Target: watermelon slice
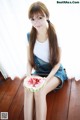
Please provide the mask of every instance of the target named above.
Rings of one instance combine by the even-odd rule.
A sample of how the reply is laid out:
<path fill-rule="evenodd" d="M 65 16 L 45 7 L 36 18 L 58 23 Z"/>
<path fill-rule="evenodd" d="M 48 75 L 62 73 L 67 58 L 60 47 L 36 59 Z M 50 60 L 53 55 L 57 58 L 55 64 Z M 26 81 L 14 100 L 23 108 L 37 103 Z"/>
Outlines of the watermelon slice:
<path fill-rule="evenodd" d="M 24 80 L 23 86 L 28 89 L 32 92 L 35 92 L 41 89 L 45 84 L 45 80 L 43 79 L 41 78 L 43 77 L 31 76 L 33 77 L 28 78 L 30 77 L 26 77 Z"/>

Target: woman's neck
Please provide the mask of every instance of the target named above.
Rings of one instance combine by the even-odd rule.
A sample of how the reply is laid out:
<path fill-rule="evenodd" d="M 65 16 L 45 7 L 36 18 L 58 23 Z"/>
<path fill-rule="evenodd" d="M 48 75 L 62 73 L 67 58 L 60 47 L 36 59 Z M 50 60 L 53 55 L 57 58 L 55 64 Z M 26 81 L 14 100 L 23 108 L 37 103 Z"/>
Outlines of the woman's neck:
<path fill-rule="evenodd" d="M 38 31 L 37 36 L 37 40 L 41 42 L 45 42 L 43 41 L 47 40 L 48 36 L 47 29 L 45 29 L 41 31 Z"/>

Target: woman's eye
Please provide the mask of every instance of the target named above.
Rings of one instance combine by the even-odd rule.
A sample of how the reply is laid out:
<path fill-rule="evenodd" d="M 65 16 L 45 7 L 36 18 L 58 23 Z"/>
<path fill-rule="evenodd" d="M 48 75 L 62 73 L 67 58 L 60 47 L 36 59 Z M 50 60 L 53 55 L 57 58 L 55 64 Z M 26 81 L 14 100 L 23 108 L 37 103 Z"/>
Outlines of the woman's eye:
<path fill-rule="evenodd" d="M 42 19 L 42 17 L 39 17 L 39 19 Z"/>
<path fill-rule="evenodd" d="M 34 21 L 34 18 L 31 18 L 31 21 Z"/>

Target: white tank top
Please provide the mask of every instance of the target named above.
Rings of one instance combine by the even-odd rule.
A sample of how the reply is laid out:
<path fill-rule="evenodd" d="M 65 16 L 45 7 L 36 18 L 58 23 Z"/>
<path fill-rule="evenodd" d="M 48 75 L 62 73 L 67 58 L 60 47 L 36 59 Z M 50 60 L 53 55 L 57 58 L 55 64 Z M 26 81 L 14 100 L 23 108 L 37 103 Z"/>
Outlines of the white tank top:
<path fill-rule="evenodd" d="M 50 51 L 49 48 L 49 40 L 48 39 L 44 42 L 39 42 L 37 39 L 34 47 L 34 51 L 33 51 L 35 55 L 46 62 L 49 62 Z"/>

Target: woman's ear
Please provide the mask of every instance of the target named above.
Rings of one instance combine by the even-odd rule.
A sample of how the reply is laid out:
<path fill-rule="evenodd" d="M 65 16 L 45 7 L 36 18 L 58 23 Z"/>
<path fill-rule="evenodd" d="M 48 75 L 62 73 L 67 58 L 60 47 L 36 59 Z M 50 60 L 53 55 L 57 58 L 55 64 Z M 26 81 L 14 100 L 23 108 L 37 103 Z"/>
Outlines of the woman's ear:
<path fill-rule="evenodd" d="M 46 21 L 50 20 L 49 19 L 46 15 Z"/>
<path fill-rule="evenodd" d="M 49 19 L 47 19 L 47 22 L 50 23 Z"/>

